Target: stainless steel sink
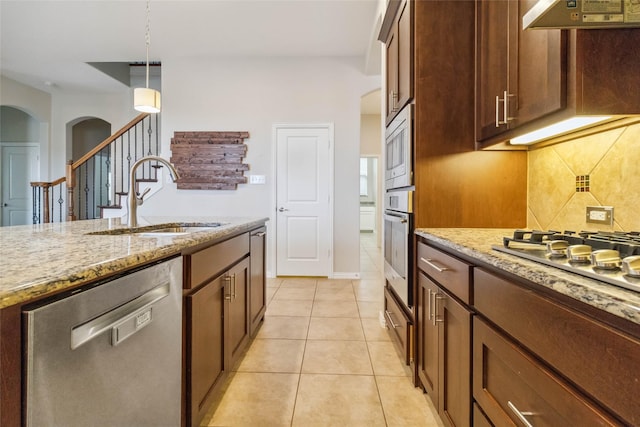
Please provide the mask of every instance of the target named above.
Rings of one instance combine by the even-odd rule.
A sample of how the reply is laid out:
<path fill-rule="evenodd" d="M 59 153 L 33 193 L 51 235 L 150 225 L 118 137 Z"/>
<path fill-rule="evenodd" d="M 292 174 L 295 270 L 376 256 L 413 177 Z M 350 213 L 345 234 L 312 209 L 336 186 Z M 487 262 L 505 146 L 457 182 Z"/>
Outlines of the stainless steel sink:
<path fill-rule="evenodd" d="M 205 231 L 210 231 L 225 224 L 216 222 L 214 223 L 169 223 L 138 227 L 132 227 L 119 228 L 87 233 L 89 235 L 134 235 L 155 237 L 166 236 L 176 236 Z"/>

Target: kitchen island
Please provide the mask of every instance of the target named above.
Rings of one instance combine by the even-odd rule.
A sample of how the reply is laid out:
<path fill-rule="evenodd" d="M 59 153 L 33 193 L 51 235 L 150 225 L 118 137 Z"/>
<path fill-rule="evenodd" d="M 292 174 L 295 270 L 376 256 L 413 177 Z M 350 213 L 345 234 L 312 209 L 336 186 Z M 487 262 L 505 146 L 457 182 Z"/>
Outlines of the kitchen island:
<path fill-rule="evenodd" d="M 417 229 L 415 243 L 416 357 L 417 383 L 429 393 L 446 425 L 507 425 L 527 422 L 534 425 L 639 425 L 640 419 L 637 397 L 640 393 L 640 378 L 637 367 L 640 362 L 640 293 L 497 251 L 491 246 L 501 246 L 503 237 L 512 235 L 513 229 L 434 229 Z"/>
<path fill-rule="evenodd" d="M 219 269 L 232 267 L 234 263 L 243 260 L 246 290 L 242 313 L 246 312 L 246 320 L 239 326 L 247 332 L 251 313 L 253 321 L 262 317 L 265 309 L 260 306 L 251 307 L 251 277 L 256 269 L 260 270 L 253 286 L 264 286 L 264 227 L 268 218 L 212 217 L 145 217 L 140 226 L 151 229 L 158 225 L 209 226 L 201 230 L 183 233 L 121 233 L 127 226 L 119 219 L 104 219 L 0 228 L 0 424 L 4 426 L 21 425 L 23 416 L 21 398 L 24 391 L 24 369 L 22 309 L 32 303 L 70 295 L 76 291 L 160 261 L 182 256 L 185 264 L 185 284 L 202 286 L 227 273 L 213 270 L 210 266 L 217 263 L 210 257 L 219 254 L 213 248 L 226 247 L 233 249 L 233 259 L 221 257 L 230 264 L 219 265 Z M 201 283 L 192 283 L 191 271 L 200 271 L 203 264 L 212 275 L 201 278 Z M 259 256 L 252 265 L 249 256 L 259 246 Z M 195 287 L 184 291 L 185 297 L 198 291 Z M 257 303 L 264 302 L 257 288 Z M 189 324 L 190 319 L 185 318 L 182 324 Z M 254 235 L 259 237 L 254 246 Z M 243 335 L 243 344 L 248 341 Z"/>

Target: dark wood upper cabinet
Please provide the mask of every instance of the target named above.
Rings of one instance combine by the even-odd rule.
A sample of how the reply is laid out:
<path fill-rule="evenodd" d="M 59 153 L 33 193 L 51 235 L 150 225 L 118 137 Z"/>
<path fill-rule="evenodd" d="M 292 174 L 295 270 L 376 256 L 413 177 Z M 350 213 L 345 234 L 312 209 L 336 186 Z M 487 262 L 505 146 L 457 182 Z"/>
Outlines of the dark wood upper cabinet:
<path fill-rule="evenodd" d="M 640 55 L 629 54 L 640 44 L 640 29 L 576 30 L 522 30 L 522 16 L 537 2 L 533 0 L 476 0 L 476 81 L 475 108 L 476 122 L 475 137 L 478 149 L 487 148 L 554 123 L 579 115 L 599 115 L 617 118 L 640 114 L 640 97 L 629 95 L 640 91 Z"/>
<path fill-rule="evenodd" d="M 396 115 L 413 97 L 413 21 L 412 14 L 413 2 L 409 0 L 401 0 L 390 24 L 384 27 L 389 33 L 380 35 L 386 46 L 386 122 L 388 125 Z M 389 7 L 388 15 L 392 15 L 395 8 Z M 391 16 L 385 16 L 385 20 L 390 20 Z"/>
<path fill-rule="evenodd" d="M 566 60 L 566 34 L 559 30 L 522 30 L 521 20 L 523 15 L 535 4 L 535 0 L 518 1 L 492 0 L 477 0 L 476 6 L 476 139 L 481 143 L 562 109 L 566 106 Z"/>

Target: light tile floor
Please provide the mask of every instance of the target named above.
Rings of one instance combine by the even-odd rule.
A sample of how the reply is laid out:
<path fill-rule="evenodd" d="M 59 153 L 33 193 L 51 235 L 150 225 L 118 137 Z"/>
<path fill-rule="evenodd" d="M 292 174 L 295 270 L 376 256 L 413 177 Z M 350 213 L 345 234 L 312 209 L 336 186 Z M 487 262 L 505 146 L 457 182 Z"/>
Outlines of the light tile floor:
<path fill-rule="evenodd" d="M 230 376 L 224 394 L 212 407 L 203 422 L 203 426 L 417 426 L 438 427 L 442 426 L 428 397 L 412 385 L 410 373 L 378 320 L 383 304 L 383 288 L 382 257 L 373 234 L 361 234 L 361 280 L 337 280 L 302 278 L 277 278 L 268 280 L 268 306 L 264 322 L 256 337 Z"/>

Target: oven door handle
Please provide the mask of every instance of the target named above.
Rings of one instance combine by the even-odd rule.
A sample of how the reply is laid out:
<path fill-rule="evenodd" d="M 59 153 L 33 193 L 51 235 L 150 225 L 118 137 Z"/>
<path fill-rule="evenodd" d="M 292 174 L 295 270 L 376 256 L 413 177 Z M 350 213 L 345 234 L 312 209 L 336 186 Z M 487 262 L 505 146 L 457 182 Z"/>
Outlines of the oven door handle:
<path fill-rule="evenodd" d="M 404 224 L 408 223 L 408 219 L 406 216 L 394 215 L 386 213 L 385 212 L 384 217 L 385 221 L 396 222 L 403 224 Z"/>

